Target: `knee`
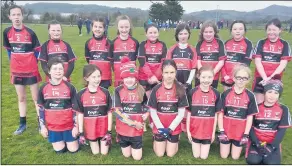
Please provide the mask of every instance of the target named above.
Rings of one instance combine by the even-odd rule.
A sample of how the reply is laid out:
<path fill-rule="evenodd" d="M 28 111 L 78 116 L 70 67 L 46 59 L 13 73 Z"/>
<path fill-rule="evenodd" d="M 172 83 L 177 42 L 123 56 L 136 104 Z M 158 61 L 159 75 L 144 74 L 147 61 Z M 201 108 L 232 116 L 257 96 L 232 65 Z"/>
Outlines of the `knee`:
<path fill-rule="evenodd" d="M 197 159 L 197 158 L 201 157 L 199 155 L 195 154 L 193 154 L 193 157 Z"/>
<path fill-rule="evenodd" d="M 72 153 L 75 153 L 79 151 L 79 147 L 78 144 L 73 146 L 68 146 L 67 144 L 68 151 Z"/>
<path fill-rule="evenodd" d="M 127 158 L 128 158 L 132 155 L 129 153 L 123 153 L 123 156 Z"/>
<path fill-rule="evenodd" d="M 165 156 L 164 155 L 164 152 L 161 152 L 157 151 L 159 152 L 155 151 L 156 156 L 161 157 Z"/>
<path fill-rule="evenodd" d="M 103 155 L 107 155 L 108 153 L 108 151 L 101 151 L 102 156 Z"/>
<path fill-rule="evenodd" d="M 134 160 L 138 161 L 142 159 L 142 155 L 134 155 L 132 156 Z"/>
<path fill-rule="evenodd" d="M 92 150 L 92 154 L 95 155 L 99 154 L 99 151 L 97 150 Z"/>
<path fill-rule="evenodd" d="M 231 156 L 233 160 L 237 160 L 241 157 L 236 155 L 235 155 L 231 155 Z"/>
<path fill-rule="evenodd" d="M 24 93 L 23 95 L 19 95 L 18 97 L 18 101 L 21 102 L 25 102 L 27 97 L 26 96 Z"/>
<path fill-rule="evenodd" d="M 228 158 L 228 154 L 221 154 L 221 158 L 226 159 Z"/>
<path fill-rule="evenodd" d="M 208 155 L 201 155 L 200 158 L 204 160 L 206 160 L 208 157 Z"/>
<path fill-rule="evenodd" d="M 176 152 L 167 152 L 167 156 L 170 157 L 171 157 L 175 156 Z"/>
<path fill-rule="evenodd" d="M 60 150 L 56 150 L 54 151 L 58 154 L 62 154 L 66 152 L 67 150 L 67 148 L 65 146 L 64 148 Z"/>

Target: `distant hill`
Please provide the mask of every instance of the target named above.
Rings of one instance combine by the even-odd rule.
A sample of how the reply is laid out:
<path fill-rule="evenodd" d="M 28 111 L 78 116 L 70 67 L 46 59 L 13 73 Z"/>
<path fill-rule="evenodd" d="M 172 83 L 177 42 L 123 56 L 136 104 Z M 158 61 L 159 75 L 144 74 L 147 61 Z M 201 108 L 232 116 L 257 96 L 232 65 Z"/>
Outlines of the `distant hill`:
<path fill-rule="evenodd" d="M 193 12 L 188 14 L 184 14 L 183 17 L 184 20 L 195 20 L 193 21 L 212 19 L 216 19 L 216 15 L 218 12 L 218 17 L 221 21 L 221 19 L 228 20 L 241 19 L 247 21 L 269 20 L 270 19 L 276 17 L 283 21 L 286 20 L 290 20 L 292 17 L 292 7 L 283 6 L 277 5 L 272 5 L 263 9 L 247 12 L 241 12 L 233 10 L 218 10 L 211 10 L 207 11 L 205 10 L 197 12 Z M 34 14 L 41 14 L 45 12 L 66 13 L 76 13 L 85 12 L 89 13 L 92 12 L 113 13 L 119 11 L 123 14 L 127 14 L 131 17 L 137 17 L 146 20 L 148 17 L 148 11 L 136 8 L 124 8 L 110 7 L 98 5 L 88 4 L 83 5 L 83 4 L 54 3 L 53 3 L 35 3 L 29 4 L 24 5 L 25 8 L 32 9 Z"/>

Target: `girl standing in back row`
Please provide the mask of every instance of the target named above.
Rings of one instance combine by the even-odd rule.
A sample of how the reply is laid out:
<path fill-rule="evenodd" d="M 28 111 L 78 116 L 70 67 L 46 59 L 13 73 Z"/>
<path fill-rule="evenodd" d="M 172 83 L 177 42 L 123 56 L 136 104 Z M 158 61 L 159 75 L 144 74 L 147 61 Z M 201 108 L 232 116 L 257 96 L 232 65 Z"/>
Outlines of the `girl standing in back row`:
<path fill-rule="evenodd" d="M 120 60 L 121 60 L 123 56 L 128 56 L 131 62 L 132 63 L 136 65 L 136 61 L 138 52 L 139 45 L 138 41 L 134 38 L 132 36 L 132 26 L 130 18 L 126 15 L 122 15 L 117 17 L 117 29 L 118 27 L 117 35 L 118 35 L 113 41 L 113 59 L 114 83 L 114 87 L 116 87 L 122 84 L 122 80 L 120 76 L 120 68 L 121 64 Z"/>
<path fill-rule="evenodd" d="M 224 44 L 219 38 L 218 34 L 218 30 L 216 25 L 214 22 L 210 21 L 206 21 L 202 26 L 201 30 L 200 31 L 199 41 L 196 46 L 196 50 L 198 55 L 198 64 L 197 68 L 200 69 L 203 65 L 207 64 L 212 65 L 215 76 L 212 85 L 216 90 L 218 86 L 218 81 L 220 72 L 226 58 L 226 54 Z M 196 78 L 195 86 L 199 85 L 200 81 Z"/>
<path fill-rule="evenodd" d="M 85 56 L 87 63 L 96 65 L 99 68 L 103 71 L 103 75 L 102 73 L 101 78 L 100 86 L 105 88 L 108 89 L 111 85 L 112 76 L 112 72 L 111 67 L 112 69 L 113 53 L 113 46 L 110 41 L 105 34 L 105 21 L 103 18 L 99 17 L 95 19 L 93 19 L 91 24 L 93 35 L 90 39 L 86 41 L 85 46 Z"/>

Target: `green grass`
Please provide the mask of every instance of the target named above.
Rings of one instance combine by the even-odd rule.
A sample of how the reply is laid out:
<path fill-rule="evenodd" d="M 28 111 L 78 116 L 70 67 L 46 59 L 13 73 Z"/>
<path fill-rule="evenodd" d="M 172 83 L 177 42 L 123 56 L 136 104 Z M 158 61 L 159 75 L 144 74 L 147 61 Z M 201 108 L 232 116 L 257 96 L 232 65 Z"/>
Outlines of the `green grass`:
<path fill-rule="evenodd" d="M 179 145 L 179 150 L 175 157 L 171 158 L 166 157 L 160 158 L 156 157 L 152 149 L 152 138 L 150 128 L 145 134 L 143 140 L 143 159 L 140 161 L 135 161 L 131 158 L 123 158 L 119 145 L 114 142 L 113 146 L 108 156 L 92 155 L 89 146 L 82 147 L 81 151 L 76 154 L 72 154 L 56 155 L 52 148 L 51 144 L 38 133 L 37 128 L 36 114 L 30 94 L 27 95 L 28 99 L 28 116 L 27 114 L 28 127 L 27 131 L 22 135 L 18 136 L 13 136 L 12 134 L 18 126 L 19 118 L 16 93 L 14 87 L 9 81 L 9 66 L 6 52 L 2 47 L 2 99 L 1 136 L 2 149 L 1 164 L 245 164 L 245 160 L 243 156 L 237 161 L 232 160 L 230 156 L 228 159 L 221 159 L 219 153 L 219 146 L 216 144 L 212 144 L 209 157 L 206 161 L 193 158 L 191 148 L 183 133 Z M 77 57 L 76 66 L 72 75 L 72 82 L 79 91 L 83 87 L 82 72 L 83 67 L 86 62 L 84 56 L 84 45 L 86 40 L 90 37 L 85 34 L 85 28 L 83 28 L 83 36 L 79 38 L 77 26 L 71 27 L 63 26 L 63 39 L 71 45 Z M 290 63 L 284 75 L 284 92 L 281 101 L 292 109 L 292 102 L 288 95 L 292 93 L 292 68 Z M 292 152 L 290 151 L 292 147 L 292 131 L 288 129 L 281 147 L 283 147 L 282 164 L 292 164 Z M 41 43 L 44 43 L 48 38 L 47 29 L 47 25 L 29 25 L 36 33 Z M 165 32 L 161 30 L 160 35 L 160 40 L 166 42 L 168 48 L 175 43 L 174 34 L 174 29 Z M 265 32 L 262 30 L 249 30 L 247 36 L 255 45 L 258 40 L 265 37 Z M 145 40 L 144 29 L 135 27 L 133 35 L 139 42 Z M 190 42 L 193 46 L 197 43 L 198 35 L 198 30 L 193 30 L 191 36 Z M 225 41 L 231 36 L 227 30 L 220 30 L 220 37 Z M 292 35 L 283 31 L 282 37 L 292 44 Z M 116 36 L 116 28 L 110 28 L 110 40 Z M 2 32 L 7 25 L 2 25 Z M 219 90 L 222 92 L 222 88 L 220 84 Z M 42 75 L 44 79 L 43 71 L 40 69 Z M 252 70 L 254 70 L 254 64 L 252 64 Z M 114 89 L 111 86 L 110 91 Z"/>

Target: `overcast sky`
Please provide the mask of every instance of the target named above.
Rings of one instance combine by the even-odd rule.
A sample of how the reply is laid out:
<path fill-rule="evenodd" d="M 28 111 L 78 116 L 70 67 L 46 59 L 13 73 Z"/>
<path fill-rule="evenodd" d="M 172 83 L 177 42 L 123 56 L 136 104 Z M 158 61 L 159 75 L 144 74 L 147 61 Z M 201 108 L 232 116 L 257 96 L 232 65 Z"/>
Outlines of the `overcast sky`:
<path fill-rule="evenodd" d="M 181 4 L 186 12 L 187 13 L 204 10 L 212 10 L 217 9 L 217 5 L 219 5 L 218 8 L 224 10 L 250 11 L 264 8 L 274 4 L 288 6 L 292 6 L 292 1 L 181 1 Z M 94 4 L 113 7 L 119 7 L 124 8 L 128 7 L 139 8 L 146 10 L 150 7 L 152 3 L 149 1 L 49 1 L 49 2 L 56 3 L 60 3 L 81 4 Z M 29 3 L 47 2 L 47 1 L 14 1 L 19 5 L 23 5 L 27 3 Z M 152 1 L 155 2 L 160 2 L 158 1 Z"/>

